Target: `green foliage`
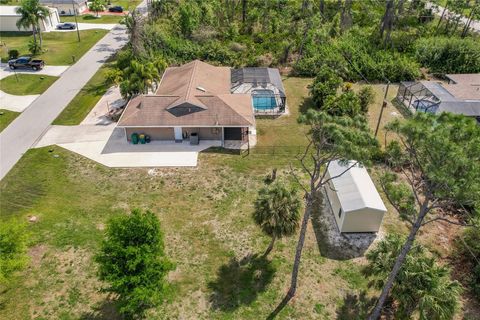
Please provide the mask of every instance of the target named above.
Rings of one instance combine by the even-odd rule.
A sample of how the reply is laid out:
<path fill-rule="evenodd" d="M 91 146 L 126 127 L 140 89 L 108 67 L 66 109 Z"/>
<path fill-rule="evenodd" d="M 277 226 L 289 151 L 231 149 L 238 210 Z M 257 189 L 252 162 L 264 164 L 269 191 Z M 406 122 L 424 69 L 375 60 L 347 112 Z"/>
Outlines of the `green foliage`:
<path fill-rule="evenodd" d="M 388 197 L 389 201 L 393 203 L 397 209 L 401 219 L 408 221 L 414 221 L 417 214 L 417 210 L 414 196 L 410 187 L 405 183 L 398 181 L 398 176 L 392 173 L 388 172 L 381 176 L 381 183 Z M 391 149 L 386 151 L 392 151 Z"/>
<path fill-rule="evenodd" d="M 343 81 L 342 78 L 337 75 L 333 69 L 327 67 L 321 69 L 316 76 L 313 82 L 309 87 L 311 96 L 314 104 L 319 108 L 323 107 L 326 101 L 329 96 L 336 95 L 336 93 Z"/>
<path fill-rule="evenodd" d="M 418 61 L 424 66 L 429 68 L 431 72 L 444 74 L 449 73 L 476 73 L 480 72 L 480 41 L 469 38 L 464 39 L 455 37 L 432 37 L 418 40 L 415 45 L 415 55 Z"/>
<path fill-rule="evenodd" d="M 321 152 L 335 155 L 327 160 L 349 160 L 354 159 L 362 163 L 368 163 L 371 159 L 373 155 L 377 153 L 379 144 L 377 140 L 372 135 L 364 117 L 360 116 L 353 117 L 343 116 L 333 116 L 321 111 L 311 109 L 299 117 L 299 122 L 304 123 L 310 126 L 309 134 L 314 145 L 322 148 Z"/>
<path fill-rule="evenodd" d="M 178 19 L 178 23 L 180 27 L 181 34 L 185 37 L 190 37 L 195 29 L 198 25 L 199 21 L 199 13 L 197 9 L 197 5 L 187 2 L 183 2 L 179 7 L 178 11 L 179 15 Z"/>
<path fill-rule="evenodd" d="M 167 65 L 164 59 L 160 56 L 150 56 L 146 58 L 136 57 L 128 50 L 118 56 L 117 70 L 113 71 L 108 74 L 109 79 L 119 84 L 121 93 L 124 98 L 129 98 L 133 96 L 155 90 L 163 72 Z"/>
<path fill-rule="evenodd" d="M 28 48 L 29 52 L 33 55 L 36 55 L 40 53 L 41 52 L 41 48 L 39 43 L 33 39 L 31 39 L 28 44 Z"/>
<path fill-rule="evenodd" d="M 15 49 L 10 49 L 8 52 L 8 56 L 10 59 L 14 59 L 18 58 L 19 54 L 19 51 Z"/>
<path fill-rule="evenodd" d="M 462 235 L 459 236 L 463 239 L 458 239 L 456 243 L 456 247 L 458 248 L 458 252 L 464 260 L 461 261 L 467 261 L 471 268 L 467 272 L 469 276 L 468 282 L 473 293 L 476 297 L 480 299 L 480 262 L 476 259 L 480 258 L 480 230 L 477 226 L 473 226 L 464 230 Z M 478 220 L 477 223 L 478 226 Z"/>
<path fill-rule="evenodd" d="M 173 264 L 165 257 L 163 240 L 163 236 L 158 218 L 148 210 L 144 213 L 137 209 L 129 215 L 123 215 L 115 217 L 109 220 L 106 232 L 106 236 L 101 245 L 101 249 L 95 259 L 99 265 L 99 278 L 109 283 L 108 291 L 117 294 L 120 304 L 120 312 L 128 317 L 139 316 L 143 315 L 146 309 L 156 305 L 162 301 L 167 285 L 165 277 L 169 271 L 174 269 Z"/>
<path fill-rule="evenodd" d="M 20 18 L 17 20 L 16 25 L 19 29 L 23 29 L 32 30 L 34 35 L 41 30 L 39 25 L 41 20 L 49 16 L 50 13 L 48 8 L 44 6 L 40 5 L 39 0 L 22 0 L 19 7 L 16 8 L 16 13 L 20 15 Z M 36 42 L 36 37 L 34 39 Z"/>
<path fill-rule="evenodd" d="M 354 117 L 362 114 L 359 97 L 352 91 L 344 92 L 338 96 L 332 96 L 328 97 L 323 109 L 330 114 L 336 116 L 345 116 Z"/>
<path fill-rule="evenodd" d="M 461 204 L 471 207 L 480 204 L 480 161 L 478 161 L 480 153 L 480 129 L 475 120 L 464 116 L 444 113 L 438 116 L 418 112 L 414 117 L 402 122 L 397 120 L 388 125 L 387 129 L 397 134 L 402 140 L 408 144 L 407 149 L 403 149 L 401 156 L 406 159 L 407 163 L 422 171 L 422 179 L 428 182 L 428 191 L 434 199 L 445 201 L 457 205 Z M 396 154 L 391 156 L 399 156 L 397 147 Z"/>
<path fill-rule="evenodd" d="M 404 319 L 410 319 L 414 312 L 418 312 L 420 320 L 435 319 L 452 319 L 458 308 L 458 303 L 461 292 L 461 285 L 456 281 L 450 280 L 450 274 L 448 269 L 437 264 L 424 247 L 415 244 L 408 254 L 391 290 L 391 296 L 396 304 L 395 318 Z M 390 234 L 366 255 L 369 264 L 365 272 L 371 277 L 373 286 L 379 289 L 383 287 L 389 272 L 392 268 L 404 242 L 402 237 Z"/>
<path fill-rule="evenodd" d="M 260 189 L 254 204 L 255 210 L 253 214 L 253 218 L 257 225 L 259 225 L 264 233 L 272 237 L 280 238 L 294 234 L 298 227 L 299 213 L 301 206 L 301 201 L 295 188 L 289 188 L 282 181 L 277 181 Z"/>
<path fill-rule="evenodd" d="M 375 100 L 375 93 L 372 87 L 370 86 L 363 86 L 358 93 L 358 97 L 360 101 L 360 108 L 362 113 L 364 114 L 368 113 L 368 109 L 370 104 L 372 104 Z"/>
<path fill-rule="evenodd" d="M 95 12 L 97 17 L 98 17 L 98 12 L 105 10 L 105 1 L 103 0 L 92 0 L 89 4 L 89 10 L 90 10 Z"/>
<path fill-rule="evenodd" d="M 7 284 L 15 271 L 21 270 L 28 264 L 28 257 L 26 253 L 27 249 L 27 237 L 25 225 L 22 224 L 15 220 L 8 221 L 0 221 L 0 284 Z"/>

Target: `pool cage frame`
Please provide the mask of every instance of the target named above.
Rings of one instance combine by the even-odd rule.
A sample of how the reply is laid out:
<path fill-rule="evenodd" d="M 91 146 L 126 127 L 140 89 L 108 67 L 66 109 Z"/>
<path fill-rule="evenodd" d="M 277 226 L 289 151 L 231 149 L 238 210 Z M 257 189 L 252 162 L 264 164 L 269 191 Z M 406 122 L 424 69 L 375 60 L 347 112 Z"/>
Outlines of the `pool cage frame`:
<path fill-rule="evenodd" d="M 433 112 L 437 109 L 441 102 L 433 93 L 420 82 L 401 82 L 396 96 L 397 100 L 404 104 L 409 110 L 419 111 L 424 112 Z M 427 104 L 422 101 L 427 101 L 432 104 Z M 415 105 L 411 105 L 417 101 L 419 102 Z"/>
<path fill-rule="evenodd" d="M 286 110 L 286 97 L 280 73 L 278 69 L 261 67 L 244 67 L 246 68 L 232 69 L 231 72 L 232 93 L 249 93 L 252 97 L 252 105 L 254 97 L 261 98 L 275 98 L 275 107 L 262 109 L 253 107 L 255 116 L 276 116 L 284 114 Z M 254 93 L 258 90 L 258 91 L 267 90 L 271 92 L 266 93 Z M 265 102 L 265 106 L 267 106 L 267 99 Z"/>

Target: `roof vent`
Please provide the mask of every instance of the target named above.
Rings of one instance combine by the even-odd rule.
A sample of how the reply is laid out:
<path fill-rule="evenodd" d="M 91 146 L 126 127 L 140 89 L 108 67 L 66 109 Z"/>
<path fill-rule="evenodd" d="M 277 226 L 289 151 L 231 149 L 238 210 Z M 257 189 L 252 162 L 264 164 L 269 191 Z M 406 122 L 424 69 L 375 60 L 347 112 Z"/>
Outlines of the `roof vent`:
<path fill-rule="evenodd" d="M 203 92 L 206 92 L 206 89 L 200 86 L 197 86 L 196 89 Z"/>

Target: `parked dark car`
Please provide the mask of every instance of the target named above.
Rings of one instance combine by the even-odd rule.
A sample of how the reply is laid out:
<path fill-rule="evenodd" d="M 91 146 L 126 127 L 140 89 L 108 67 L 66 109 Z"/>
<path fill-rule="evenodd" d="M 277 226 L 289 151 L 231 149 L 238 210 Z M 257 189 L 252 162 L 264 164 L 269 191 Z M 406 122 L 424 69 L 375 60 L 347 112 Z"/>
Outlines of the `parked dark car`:
<path fill-rule="evenodd" d="M 24 57 L 20 57 L 16 59 L 12 59 L 8 61 L 8 64 L 11 70 L 12 69 L 23 68 L 35 70 L 41 70 L 44 66 L 45 64 L 43 60 L 38 59 L 32 59 L 31 57 L 25 56 Z"/>
<path fill-rule="evenodd" d="M 109 12 L 113 12 L 122 13 L 123 11 L 123 7 L 119 6 L 112 6 L 114 7 L 110 7 L 108 10 Z"/>
<path fill-rule="evenodd" d="M 65 30 L 72 30 L 76 29 L 76 25 L 74 23 L 70 23 L 66 22 L 68 23 L 61 23 L 56 26 L 57 29 L 63 30 L 67 29 Z"/>

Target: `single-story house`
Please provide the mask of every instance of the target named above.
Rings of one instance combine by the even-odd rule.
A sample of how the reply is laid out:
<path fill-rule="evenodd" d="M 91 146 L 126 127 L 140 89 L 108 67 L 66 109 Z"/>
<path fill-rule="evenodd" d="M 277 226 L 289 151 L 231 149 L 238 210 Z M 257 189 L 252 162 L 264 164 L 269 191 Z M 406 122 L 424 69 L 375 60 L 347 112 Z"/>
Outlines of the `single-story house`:
<path fill-rule="evenodd" d="M 41 5 L 52 7 L 57 9 L 60 15 L 72 15 L 77 14 L 81 14 L 88 9 L 87 0 L 40 0 Z"/>
<path fill-rule="evenodd" d="M 16 13 L 18 6 L 0 6 L 0 31 L 31 31 L 31 28 L 27 29 L 19 29 L 16 24 L 21 15 Z M 43 18 L 39 23 L 41 31 L 50 31 L 55 29 L 60 22 L 58 11 L 54 8 L 48 8 L 50 13 L 44 20 Z"/>
<path fill-rule="evenodd" d="M 178 67 L 169 67 L 165 71 L 155 94 L 139 95 L 130 100 L 116 126 L 125 129 L 126 138 L 130 141 L 133 134 L 146 134 L 153 140 L 163 140 L 181 142 L 194 136 L 201 140 L 213 140 L 221 142 L 222 147 L 227 142 L 236 141 L 243 145 L 250 142 L 250 136 L 255 134 L 255 121 L 251 95 L 231 93 L 231 68 L 215 66 L 196 60 Z"/>
<path fill-rule="evenodd" d="M 379 232 L 383 217 L 387 210 L 375 186 L 366 169 L 353 161 L 342 163 L 338 161 L 332 161 L 327 168 L 326 180 L 335 177 L 329 181 L 325 187 L 328 202 L 331 208 L 340 232 L 346 233 Z M 352 168 L 345 172 L 345 171 L 354 164 Z"/>
<path fill-rule="evenodd" d="M 233 69 L 231 73 L 232 93 L 248 93 L 252 95 L 255 114 L 260 115 L 269 114 L 276 115 L 284 113 L 286 109 L 286 96 L 279 70 L 275 68 L 253 67 L 245 67 L 247 68 Z"/>
<path fill-rule="evenodd" d="M 449 81 L 447 84 L 435 81 L 402 82 L 397 93 L 397 99 L 414 112 L 418 111 L 434 113 L 449 112 L 476 118 L 480 123 L 480 73 L 475 74 L 447 74 L 446 77 Z"/>

